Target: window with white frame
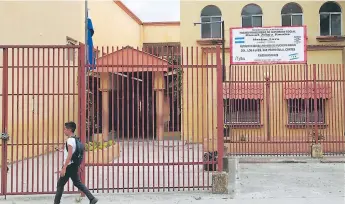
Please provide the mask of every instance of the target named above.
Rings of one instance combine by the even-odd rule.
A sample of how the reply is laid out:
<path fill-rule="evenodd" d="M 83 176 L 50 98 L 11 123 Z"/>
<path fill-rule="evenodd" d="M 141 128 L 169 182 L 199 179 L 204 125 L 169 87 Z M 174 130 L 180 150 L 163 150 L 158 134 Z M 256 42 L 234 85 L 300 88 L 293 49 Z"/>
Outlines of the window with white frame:
<path fill-rule="evenodd" d="M 320 35 L 323 36 L 338 36 L 342 34 L 341 32 L 342 26 L 342 22 L 341 17 L 342 19 L 342 14 L 340 6 L 336 2 L 330 1 L 325 3 L 321 6 L 321 7 L 319 11 L 320 17 Z"/>
<path fill-rule="evenodd" d="M 286 4 L 282 9 L 281 11 L 282 25 L 283 26 L 302 26 L 303 24 L 303 15 L 302 8 L 296 3 L 292 3 L 294 2 Z"/>
<path fill-rule="evenodd" d="M 221 27 L 222 15 L 220 10 L 217 6 L 211 5 L 207 5 L 209 6 L 204 7 L 201 12 L 201 37 L 204 38 L 221 38 Z"/>
<path fill-rule="evenodd" d="M 241 13 L 242 17 L 242 27 L 262 27 L 262 17 L 263 13 L 261 7 L 255 4 L 248 4 L 243 8 Z"/>

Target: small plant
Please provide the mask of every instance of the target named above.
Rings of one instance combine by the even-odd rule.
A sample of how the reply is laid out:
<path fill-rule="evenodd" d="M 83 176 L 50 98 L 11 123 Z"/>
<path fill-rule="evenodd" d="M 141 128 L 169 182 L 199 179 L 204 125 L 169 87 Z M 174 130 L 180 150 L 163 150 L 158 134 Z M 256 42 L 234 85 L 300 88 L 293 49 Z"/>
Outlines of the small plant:
<path fill-rule="evenodd" d="M 95 105 L 94 100 L 96 96 L 94 95 L 97 94 L 93 92 L 90 90 L 86 90 L 87 94 L 86 113 L 86 129 L 87 141 L 90 141 L 91 139 L 91 135 L 96 131 L 102 131 L 100 126 L 97 122 L 99 117 L 99 114 Z"/>
<path fill-rule="evenodd" d="M 240 140 L 242 142 L 247 142 L 248 140 L 246 136 L 245 135 L 241 135 Z"/>
<path fill-rule="evenodd" d="M 172 55 L 171 56 L 167 56 L 167 58 L 168 62 L 172 65 L 174 65 L 173 72 L 177 73 L 174 75 L 173 84 L 173 90 L 172 90 L 174 94 L 173 95 L 175 101 L 177 101 L 177 105 L 179 105 L 181 99 L 183 87 L 183 70 L 181 66 L 181 58 L 180 56 Z M 182 108 L 182 105 L 181 107 L 178 108 Z"/>
<path fill-rule="evenodd" d="M 312 142 L 315 143 L 316 143 L 316 137 L 318 141 L 323 140 L 325 139 L 324 135 L 319 131 L 317 135 L 316 134 L 315 130 L 312 130 L 309 134 L 309 135 L 312 139 Z"/>
<path fill-rule="evenodd" d="M 108 140 L 110 141 L 102 142 L 89 142 L 85 144 L 85 151 L 91 151 L 104 149 L 113 145 L 114 145 L 114 141 L 112 140 Z"/>

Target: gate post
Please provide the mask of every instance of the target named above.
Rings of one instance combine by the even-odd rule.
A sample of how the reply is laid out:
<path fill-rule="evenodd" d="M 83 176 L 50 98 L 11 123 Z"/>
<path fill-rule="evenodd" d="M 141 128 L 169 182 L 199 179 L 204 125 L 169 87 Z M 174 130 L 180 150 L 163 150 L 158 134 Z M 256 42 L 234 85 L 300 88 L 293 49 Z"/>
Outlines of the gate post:
<path fill-rule="evenodd" d="M 2 90 L 2 96 L 3 94 L 2 101 L 2 128 L 1 133 L 2 145 L 2 149 L 1 178 L 1 194 L 6 196 L 7 188 L 7 141 L 8 137 L 7 136 L 8 116 L 8 48 L 3 48 L 3 69 Z"/>
<path fill-rule="evenodd" d="M 316 145 L 319 145 L 319 140 L 318 125 L 316 119 L 317 121 L 318 115 L 317 104 L 318 104 L 317 100 L 316 79 L 317 81 L 316 64 L 313 64 L 313 91 L 314 89 L 313 99 L 314 105 L 313 103 L 314 109 L 313 111 L 314 115 L 314 123 L 315 137 L 315 141 Z"/>
<path fill-rule="evenodd" d="M 79 54 L 78 80 L 79 82 L 78 85 L 78 93 L 79 119 L 79 123 L 78 121 L 79 127 L 79 133 L 81 141 L 81 142 L 85 144 L 86 140 L 86 103 L 87 99 L 86 96 L 86 71 L 87 67 L 85 65 L 85 45 L 80 45 L 78 56 Z M 81 175 L 80 175 L 82 183 L 86 185 L 85 182 L 85 159 L 84 159 L 81 165 Z"/>
<path fill-rule="evenodd" d="M 216 52 L 217 72 L 217 122 L 217 136 L 218 160 L 218 171 L 221 172 L 223 171 L 223 167 L 224 147 L 224 132 L 223 134 L 224 128 L 224 118 L 223 120 L 224 115 L 223 96 L 223 66 L 221 62 L 220 51 L 220 47 L 219 44 L 216 48 Z"/>
<path fill-rule="evenodd" d="M 316 85 L 317 79 L 317 75 L 316 64 L 313 64 L 312 68 L 313 76 L 313 86 L 312 84 L 313 89 L 312 96 L 314 109 L 313 107 L 313 113 L 310 114 L 314 114 L 314 120 L 312 128 L 312 135 L 311 133 L 312 138 L 311 153 L 312 158 L 322 158 L 323 156 L 322 146 L 319 141 L 319 136 L 317 120 L 318 116 L 317 103 L 318 105 L 317 99 L 318 101 L 317 93 L 317 89 Z"/>

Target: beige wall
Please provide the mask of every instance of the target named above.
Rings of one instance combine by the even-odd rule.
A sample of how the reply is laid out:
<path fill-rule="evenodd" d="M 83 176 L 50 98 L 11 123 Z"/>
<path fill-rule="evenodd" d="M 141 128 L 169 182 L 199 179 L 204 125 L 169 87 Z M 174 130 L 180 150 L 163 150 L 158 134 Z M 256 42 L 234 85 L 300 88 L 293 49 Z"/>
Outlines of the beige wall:
<path fill-rule="evenodd" d="M 84 38 L 84 26 L 83 19 L 84 13 L 83 6 L 83 2 L 79 1 L 0 1 L 0 24 L 2 27 L 0 35 L 0 44 L 34 44 L 38 45 L 47 44 L 59 44 L 61 45 L 66 44 L 66 35 L 82 42 Z"/>
<path fill-rule="evenodd" d="M 203 8 L 208 5 L 213 5 L 218 6 L 222 13 L 222 17 L 225 22 L 225 33 L 226 45 L 229 46 L 229 28 L 234 27 L 241 27 L 241 11 L 244 6 L 250 3 L 256 3 L 262 8 L 263 14 L 263 26 L 281 26 L 281 8 L 290 1 L 192 1 L 182 0 L 180 5 L 181 33 L 181 43 L 185 46 L 197 46 L 196 40 L 201 40 L 201 30 L 200 25 L 194 27 L 192 23 L 200 22 L 200 15 Z M 307 25 L 308 32 L 308 44 L 323 44 L 316 41 L 316 37 L 319 36 L 319 9 L 323 3 L 323 1 L 294 1 L 302 6 L 303 12 L 304 24 Z M 338 1 L 344 13 L 345 7 L 345 1 Z M 345 26 L 342 26 L 343 34 L 345 34 Z M 343 19 L 342 23 L 345 22 L 345 15 L 342 15 Z M 338 43 L 326 43 L 329 44 L 340 44 Z"/>
<path fill-rule="evenodd" d="M 180 25 L 178 24 L 173 25 L 165 24 L 161 25 L 157 24 L 147 25 L 143 24 L 143 31 L 144 39 L 143 43 L 155 43 L 174 42 L 180 42 Z"/>
<path fill-rule="evenodd" d="M 95 30 L 94 39 L 94 46 L 118 46 L 120 47 L 129 45 L 130 46 L 137 47 L 142 45 L 142 34 L 141 36 L 142 25 L 140 25 L 126 13 L 117 5 L 115 4 L 113 0 L 109 0 L 105 1 L 89 1 L 90 15 L 92 19 L 93 25 Z M 108 48 L 111 49 L 111 47 Z"/>
<path fill-rule="evenodd" d="M 0 1 L 0 24 L 3 28 L 0 34 L 0 44 L 33 44 L 40 45 L 44 44 L 57 45 L 62 45 L 66 44 L 66 35 L 80 42 L 84 42 L 85 37 L 84 24 L 84 1 Z M 103 1 L 89 1 L 90 18 L 92 18 L 93 24 L 95 30 L 94 41 L 94 46 L 141 46 L 142 42 L 141 31 L 141 25 L 140 25 L 111 0 Z"/>

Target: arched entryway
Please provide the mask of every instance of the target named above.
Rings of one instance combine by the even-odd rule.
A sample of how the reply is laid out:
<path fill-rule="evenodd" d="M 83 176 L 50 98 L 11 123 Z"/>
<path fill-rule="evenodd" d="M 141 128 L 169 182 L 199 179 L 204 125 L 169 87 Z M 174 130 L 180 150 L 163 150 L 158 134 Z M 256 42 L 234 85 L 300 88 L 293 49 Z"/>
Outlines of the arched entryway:
<path fill-rule="evenodd" d="M 124 47 L 124 48 L 98 58 L 96 62 L 96 67 L 92 72 L 92 77 L 89 83 L 89 87 L 92 92 L 96 94 L 97 99 L 92 101 L 95 105 L 93 111 L 99 118 L 97 122 L 98 126 L 97 131 L 90 131 L 95 134 L 101 134 L 104 141 L 110 138 L 127 139 L 132 138 L 145 139 L 149 138 L 158 139 L 162 139 L 164 128 L 164 96 L 165 84 L 164 74 L 167 73 L 169 65 L 168 61 L 131 47 Z"/>

